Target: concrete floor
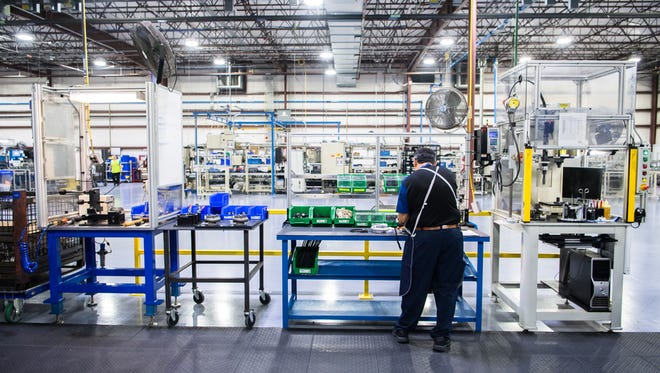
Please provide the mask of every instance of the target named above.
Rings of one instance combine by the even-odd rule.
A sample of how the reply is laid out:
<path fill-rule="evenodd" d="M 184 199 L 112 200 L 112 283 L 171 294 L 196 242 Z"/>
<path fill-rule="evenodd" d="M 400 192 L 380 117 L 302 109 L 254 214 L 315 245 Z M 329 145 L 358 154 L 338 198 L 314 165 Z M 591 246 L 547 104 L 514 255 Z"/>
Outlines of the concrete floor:
<path fill-rule="evenodd" d="M 660 205 L 656 198 L 650 198 L 647 208 L 647 222 L 637 229 L 630 229 L 631 245 L 631 271 L 624 276 L 623 332 L 660 332 L 660 315 L 652 310 L 660 309 L 660 275 L 656 269 L 660 264 L 656 251 L 658 246 L 653 239 L 660 215 Z M 191 285 L 187 284 L 178 300 L 181 305 L 177 327 L 196 326 L 240 327 L 244 325 L 242 284 L 199 284 L 205 295 L 204 304 L 195 304 L 192 299 Z M 113 325 L 145 325 L 150 321 L 144 317 L 143 296 L 137 295 L 99 294 L 95 296 L 96 306 L 90 308 L 86 305 L 89 297 L 81 294 L 65 294 L 65 311 L 61 317 L 66 324 Z M 251 283 L 251 306 L 256 312 L 256 327 L 282 327 L 281 256 L 277 254 L 267 256 L 265 262 L 265 287 L 273 299 L 267 306 L 259 303 L 258 281 L 255 277 Z M 490 295 L 490 259 L 484 259 L 483 331 L 520 331 L 515 313 L 506 306 L 492 301 Z M 310 281 L 299 281 L 299 295 L 313 299 L 357 299 L 363 288 L 363 281 Z M 241 249 L 239 233 L 202 232 L 198 234 L 198 249 Z M 52 323 L 55 317 L 49 314 L 50 306 L 41 302 L 49 296 L 47 292 L 30 299 L 25 303 L 22 323 Z M 107 258 L 107 267 L 133 267 L 133 241 L 129 239 L 110 239 L 112 252 Z M 122 184 L 119 188 L 102 187 L 102 192 L 115 195 L 117 204 L 125 207 L 137 204 L 144 200 L 145 196 L 140 184 Z M 287 204 L 285 195 L 249 195 L 233 194 L 230 200 L 231 204 L 262 204 L 274 209 L 285 209 Z M 538 321 L 538 331 L 600 331 L 604 328 L 595 322 L 578 322 Z M 282 244 L 274 238 L 285 219 L 284 215 L 272 214 L 265 224 L 265 250 L 279 250 Z M 398 282 L 372 281 L 369 289 L 376 299 L 397 299 Z M 318 321 L 298 324 L 302 326 L 366 328 L 391 328 L 391 323 L 354 322 L 350 324 Z M 322 203 L 314 199 L 294 200 L 294 204 L 338 204 L 356 205 L 361 208 L 372 208 L 372 199 L 327 199 Z M 545 259 L 539 264 L 539 280 L 557 280 L 559 259 Z M 199 276 L 207 276 L 219 273 L 223 276 L 240 275 L 242 266 L 200 266 Z M 509 259 L 502 262 L 501 281 L 516 281 L 519 277 L 519 259 Z M 362 250 L 362 247 L 346 247 L 340 242 L 324 242 L 322 248 L 337 250 Z M 490 217 L 477 217 L 473 219 L 483 231 L 490 233 Z M 371 244 L 371 250 L 398 250 L 395 242 Z M 166 325 L 165 306 L 159 306 L 155 320 L 161 327 Z M 474 285 L 465 287 L 464 294 L 468 302 L 474 302 L 475 290 Z M 190 247 L 186 235 L 181 235 L 181 248 Z M 471 330 L 472 324 L 458 324 L 456 330 Z M 511 249 L 515 251 L 515 240 L 511 239 Z M 547 247 L 543 252 L 552 252 L 553 248 Z M 254 233 L 251 243 L 257 241 Z M 162 267 L 162 259 L 156 263 Z"/>

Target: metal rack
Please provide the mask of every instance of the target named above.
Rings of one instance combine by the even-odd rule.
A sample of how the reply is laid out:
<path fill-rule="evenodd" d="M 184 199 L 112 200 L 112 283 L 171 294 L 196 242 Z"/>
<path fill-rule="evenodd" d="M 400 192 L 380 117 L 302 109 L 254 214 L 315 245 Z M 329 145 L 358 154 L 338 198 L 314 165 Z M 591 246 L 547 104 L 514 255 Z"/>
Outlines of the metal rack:
<path fill-rule="evenodd" d="M 193 226 L 177 226 L 174 222 L 166 226 L 165 253 L 166 293 L 165 297 L 167 320 L 168 326 L 175 326 L 179 320 L 178 310 L 172 306 L 171 297 L 180 295 L 179 287 L 184 283 L 192 283 L 194 303 L 202 304 L 205 298 L 202 291 L 198 289 L 197 283 L 242 283 L 244 288 L 244 314 L 246 327 L 250 328 L 256 323 L 256 316 L 254 310 L 250 308 L 250 280 L 259 272 L 259 302 L 264 305 L 270 303 L 271 297 L 264 289 L 264 233 L 263 220 L 250 220 L 243 225 L 235 224 L 231 221 L 222 221 L 217 224 L 213 224 Z M 196 255 L 196 231 L 206 231 L 211 232 L 226 231 L 243 232 L 243 260 L 198 260 Z M 243 266 L 243 277 L 223 277 L 201 278 L 197 276 L 197 265 L 230 265 L 237 264 Z M 185 264 L 179 264 L 178 231 L 190 231 L 191 251 L 191 261 Z M 259 235 L 259 260 L 250 260 L 249 245 L 249 238 L 250 232 L 258 228 Z M 183 277 L 181 273 L 189 268 L 192 272 L 192 277 Z"/>
<path fill-rule="evenodd" d="M 23 301 L 43 292 L 49 289 L 48 278 L 49 270 L 47 240 L 42 231 L 36 226 L 36 203 L 33 193 L 22 192 L 0 192 L 0 299 L 4 300 L 4 312 L 5 320 L 9 322 L 15 322 L 20 320 L 22 315 Z M 73 237 L 62 241 L 62 254 L 61 261 L 67 271 L 78 269 L 84 264 L 82 241 Z M 34 258 L 37 265 L 34 272 L 27 272 L 23 267 L 21 254 L 19 246 L 22 242 L 28 245 L 28 258 Z M 50 207 L 54 211 L 66 205 L 58 203 Z"/>

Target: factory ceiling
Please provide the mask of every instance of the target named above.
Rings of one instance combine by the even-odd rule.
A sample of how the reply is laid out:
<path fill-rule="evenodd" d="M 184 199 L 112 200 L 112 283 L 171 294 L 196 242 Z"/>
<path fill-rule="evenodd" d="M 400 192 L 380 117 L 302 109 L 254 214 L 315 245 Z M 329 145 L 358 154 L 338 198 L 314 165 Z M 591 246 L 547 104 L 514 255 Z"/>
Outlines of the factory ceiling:
<path fill-rule="evenodd" d="M 139 21 L 147 20 L 157 24 L 176 54 L 178 76 L 207 75 L 225 72 L 221 59 L 230 61 L 232 66 L 256 74 L 321 73 L 343 63 L 342 68 L 354 68 L 356 73 L 409 73 L 433 69 L 422 62 L 429 59 L 440 65 L 447 55 L 455 62 L 465 58 L 468 45 L 468 0 L 340 0 L 351 5 L 344 13 L 341 6 L 324 4 L 318 6 L 309 0 L 200 0 L 196 1 L 87 1 L 85 7 L 91 76 L 146 75 L 129 33 Z M 540 59 L 626 60 L 632 57 L 640 57 L 639 70 L 643 73 L 658 71 L 660 63 L 660 1 L 520 0 L 516 27 L 516 1 L 480 0 L 478 4 L 478 58 L 492 63 L 496 57 L 501 67 L 511 66 L 515 51 L 518 59 L 524 56 Z M 21 74 L 27 76 L 82 76 L 84 68 L 83 21 L 82 3 L 69 1 L 5 1 L 4 13 L 0 18 L 0 76 Z M 320 58 L 322 52 L 338 53 L 347 35 L 347 30 L 353 52 L 340 54 L 343 61 Z M 34 40 L 19 40 L 16 35 L 30 34 Z M 106 67 L 92 64 L 95 60 L 106 60 Z M 562 37 L 566 43 L 560 45 L 556 41 Z"/>

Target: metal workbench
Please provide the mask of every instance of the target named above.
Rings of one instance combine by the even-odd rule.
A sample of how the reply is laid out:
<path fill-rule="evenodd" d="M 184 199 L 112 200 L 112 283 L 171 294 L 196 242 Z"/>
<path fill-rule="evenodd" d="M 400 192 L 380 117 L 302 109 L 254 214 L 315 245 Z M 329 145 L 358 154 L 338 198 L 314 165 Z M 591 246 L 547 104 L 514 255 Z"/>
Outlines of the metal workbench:
<path fill-rule="evenodd" d="M 244 308 L 245 324 L 249 329 L 255 324 L 256 318 L 254 310 L 250 308 L 250 280 L 258 271 L 259 275 L 259 302 L 265 305 L 270 303 L 271 297 L 264 289 L 264 233 L 263 220 L 250 220 L 243 224 L 235 224 L 230 220 L 223 220 L 213 224 L 204 223 L 193 226 L 179 226 L 175 223 L 168 224 L 165 228 L 165 254 L 166 294 L 165 298 L 166 306 L 167 322 L 169 326 L 174 326 L 178 323 L 179 317 L 177 307 L 172 305 L 171 297 L 180 295 L 179 287 L 184 283 L 192 283 L 193 299 L 195 303 L 200 304 L 204 301 L 204 294 L 197 288 L 197 283 L 244 283 Z M 198 260 L 196 256 L 196 231 L 230 231 L 243 232 L 243 260 Z M 198 278 L 197 273 L 198 264 L 212 264 L 216 265 L 231 264 L 243 264 L 243 277 L 226 277 Z M 189 231 L 191 243 L 191 261 L 183 265 L 179 265 L 178 231 Z M 255 228 L 259 228 L 259 260 L 250 260 L 249 245 L 249 235 Z M 193 271 L 191 277 L 181 277 L 182 272 L 189 268 Z"/>
<path fill-rule="evenodd" d="M 164 269 L 156 269 L 155 258 L 155 244 L 156 236 L 164 232 L 162 226 L 156 227 L 141 226 L 125 227 L 117 226 L 98 225 L 94 226 L 52 226 L 47 229 L 49 272 L 50 297 L 46 302 L 51 304 L 51 313 L 56 315 L 56 322 L 61 322 L 60 315 L 64 310 L 64 302 L 63 293 L 84 293 L 91 296 L 89 305 L 94 305 L 93 295 L 97 293 L 122 293 L 126 294 L 141 293 L 145 295 L 145 316 L 150 316 L 150 325 L 152 325 L 157 311 L 157 306 L 163 301 L 157 299 L 157 290 L 165 284 Z M 141 238 L 144 246 L 144 268 L 101 268 L 96 265 L 95 238 Z M 83 239 L 85 267 L 63 276 L 62 271 L 60 238 L 78 237 Z M 127 277 L 132 282 L 118 283 L 109 283 L 101 282 L 99 278 L 104 276 Z M 134 280 L 136 276 L 144 277 L 144 284 L 135 284 Z"/>
<path fill-rule="evenodd" d="M 298 300 L 297 287 L 297 280 L 383 280 L 400 281 L 401 260 L 357 260 L 333 259 L 319 260 L 318 274 L 312 275 L 301 275 L 290 272 L 289 265 L 297 240 L 352 241 L 396 241 L 397 237 L 394 233 L 353 232 L 348 227 L 314 227 L 285 225 L 277 235 L 277 239 L 282 241 L 282 268 L 283 328 L 289 328 L 289 320 L 354 320 L 395 321 L 400 313 L 400 301 L 386 301 L 342 300 L 330 302 L 319 300 Z M 490 240 L 490 236 L 471 228 L 464 228 L 464 242 L 477 242 L 477 265 L 475 269 L 468 261 L 464 275 L 464 281 L 476 282 L 476 302 L 474 310 L 461 296 L 458 297 L 454 319 L 458 322 L 475 322 L 475 331 L 481 331 L 484 243 Z M 434 321 L 436 316 L 422 316 L 421 321 Z M 403 243 L 406 238 L 399 235 L 398 239 Z M 289 296 L 289 279 L 291 283 L 291 293 Z"/>
<path fill-rule="evenodd" d="M 622 223 L 598 223 L 532 222 L 528 223 L 510 222 L 500 216 L 494 216 L 493 223 L 492 262 L 492 292 L 500 300 L 509 306 L 518 314 L 520 327 L 524 330 L 537 330 L 537 320 L 598 321 L 610 322 L 610 330 L 621 330 L 623 276 L 628 224 Z M 610 298 L 611 296 L 611 312 L 588 312 L 578 307 L 570 307 L 552 288 L 546 293 L 542 293 L 543 289 L 539 284 L 538 272 L 539 264 L 539 237 L 541 233 L 558 234 L 587 234 L 592 235 L 607 234 L 612 235 L 617 240 L 614 246 L 612 262 Z M 520 284 L 505 284 L 500 282 L 500 237 L 503 230 L 512 230 L 522 235 Z"/>

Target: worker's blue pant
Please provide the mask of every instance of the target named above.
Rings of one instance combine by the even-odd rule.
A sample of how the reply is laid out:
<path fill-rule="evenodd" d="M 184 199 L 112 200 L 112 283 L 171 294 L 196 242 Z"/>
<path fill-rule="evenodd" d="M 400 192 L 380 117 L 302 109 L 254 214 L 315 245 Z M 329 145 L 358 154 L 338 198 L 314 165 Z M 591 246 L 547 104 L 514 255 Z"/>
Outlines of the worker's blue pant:
<path fill-rule="evenodd" d="M 432 338 L 449 335 L 454 315 L 458 288 L 462 281 L 465 264 L 463 260 L 463 238 L 460 228 L 440 230 L 417 231 L 415 237 L 406 239 L 402 261 L 400 294 L 402 298 L 401 308 L 402 312 L 394 327 L 409 331 L 415 328 L 422 313 L 429 289 L 434 294 L 437 311 L 437 322 L 431 333 Z"/>

